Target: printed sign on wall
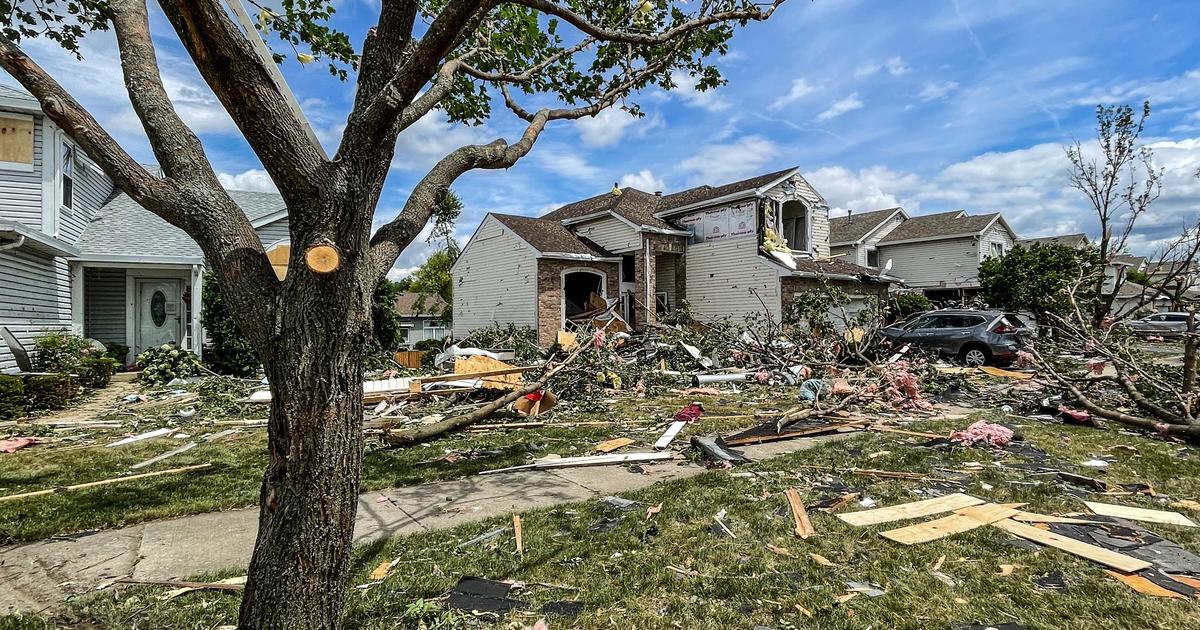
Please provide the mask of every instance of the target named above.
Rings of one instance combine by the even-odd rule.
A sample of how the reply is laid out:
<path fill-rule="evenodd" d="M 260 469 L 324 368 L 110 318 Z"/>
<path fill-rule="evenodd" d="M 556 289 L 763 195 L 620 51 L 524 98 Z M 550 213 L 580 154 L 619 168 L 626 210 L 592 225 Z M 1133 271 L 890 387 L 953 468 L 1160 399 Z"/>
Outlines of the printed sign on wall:
<path fill-rule="evenodd" d="M 692 233 L 692 243 L 700 243 L 708 241 L 720 241 L 748 237 L 756 234 L 754 205 L 750 204 L 703 211 L 687 215 L 677 220 L 678 224 Z"/>

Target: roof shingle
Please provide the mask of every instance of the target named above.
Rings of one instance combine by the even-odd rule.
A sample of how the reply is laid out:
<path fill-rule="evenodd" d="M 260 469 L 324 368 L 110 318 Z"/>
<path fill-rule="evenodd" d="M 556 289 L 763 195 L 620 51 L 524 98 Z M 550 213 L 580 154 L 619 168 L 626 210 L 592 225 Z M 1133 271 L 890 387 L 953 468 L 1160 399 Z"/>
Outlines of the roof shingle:
<path fill-rule="evenodd" d="M 876 229 L 901 208 L 900 207 L 886 209 L 856 214 L 852 213 L 845 217 L 833 217 L 829 218 L 830 226 L 830 243 L 834 245 L 842 243 L 856 243 Z"/>
<path fill-rule="evenodd" d="M 930 239 L 978 234 L 999 216 L 999 212 L 982 215 L 966 215 L 962 210 L 934 214 L 913 216 L 902 223 L 881 240 L 880 244 L 914 240 Z"/>
<path fill-rule="evenodd" d="M 591 242 L 572 233 L 558 220 L 492 213 L 492 215 L 502 224 L 541 253 L 559 253 L 585 255 L 601 257 L 613 257 L 613 255 Z"/>
<path fill-rule="evenodd" d="M 394 309 L 399 316 L 414 317 L 427 316 L 440 317 L 445 311 L 447 304 L 440 296 L 434 293 L 406 292 L 399 292 L 394 301 Z M 417 307 L 419 301 L 421 307 L 418 311 Z"/>

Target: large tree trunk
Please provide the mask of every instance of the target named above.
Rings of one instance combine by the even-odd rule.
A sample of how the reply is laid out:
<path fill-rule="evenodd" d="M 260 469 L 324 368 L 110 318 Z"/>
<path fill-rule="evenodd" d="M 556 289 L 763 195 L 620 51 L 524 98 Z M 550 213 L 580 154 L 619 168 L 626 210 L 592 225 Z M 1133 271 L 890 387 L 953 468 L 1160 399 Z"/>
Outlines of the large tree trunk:
<path fill-rule="evenodd" d="M 376 283 L 363 253 L 366 235 L 353 220 L 334 224 L 335 211 L 322 215 L 332 224 L 308 225 L 292 220 L 293 251 L 288 276 L 281 288 L 272 334 L 259 348 L 272 391 L 269 431 L 269 461 L 261 487 L 259 529 L 237 626 L 243 630 L 333 630 L 340 626 L 360 484 L 363 446 L 362 421 L 362 358 L 369 340 L 372 291 Z M 318 274 L 305 267 L 304 243 L 336 243 L 341 253 L 340 266 L 332 273 Z"/>

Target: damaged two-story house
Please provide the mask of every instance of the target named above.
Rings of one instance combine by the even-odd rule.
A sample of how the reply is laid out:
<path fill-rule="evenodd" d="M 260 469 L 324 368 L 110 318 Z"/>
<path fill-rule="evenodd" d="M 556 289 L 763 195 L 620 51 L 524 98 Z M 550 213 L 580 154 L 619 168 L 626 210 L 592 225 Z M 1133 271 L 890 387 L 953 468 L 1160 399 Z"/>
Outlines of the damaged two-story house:
<path fill-rule="evenodd" d="M 46 116 L 35 99 L 21 89 L 0 85 L 0 325 L 10 330 L 21 344 L 30 349 L 35 338 L 46 331 L 68 330 L 109 345 L 127 347 L 125 361 L 131 364 L 138 351 L 168 342 L 201 353 L 204 336 L 200 319 L 204 262 L 200 248 L 187 234 L 135 203 Z M 230 191 L 231 198 L 246 212 L 273 261 L 287 265 L 288 219 L 282 197 L 273 193 Z M 17 367 L 7 346 L 0 343 L 0 373 Z"/>
<path fill-rule="evenodd" d="M 623 188 L 572 203 L 537 218 L 493 213 L 486 215 L 454 265 L 454 333 L 457 338 L 486 326 L 511 324 L 537 329 L 540 344 L 553 343 L 558 331 L 601 310 L 619 317 L 631 328 L 639 329 L 686 303 L 697 318 L 711 320 L 766 314 L 778 320 L 793 296 L 823 279 L 844 289 L 854 299 L 848 310 L 860 308 L 867 296 L 886 297 L 890 279 L 878 271 L 830 257 L 828 204 L 794 168 L 718 186 L 704 185 L 670 194 Z"/>

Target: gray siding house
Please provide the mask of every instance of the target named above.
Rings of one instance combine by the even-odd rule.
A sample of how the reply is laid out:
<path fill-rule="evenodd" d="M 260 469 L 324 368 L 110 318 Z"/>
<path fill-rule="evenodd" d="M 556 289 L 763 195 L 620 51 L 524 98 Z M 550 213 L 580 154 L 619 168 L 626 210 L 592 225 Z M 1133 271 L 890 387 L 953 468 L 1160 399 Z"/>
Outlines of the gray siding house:
<path fill-rule="evenodd" d="M 794 167 L 719 186 L 700 186 L 671 194 L 623 188 L 569 204 L 537 218 L 493 213 L 484 218 L 452 269 L 454 285 L 454 333 L 457 338 L 493 324 L 513 324 L 537 329 L 540 343 L 553 343 L 556 333 L 595 310 L 602 298 L 631 328 L 641 328 L 686 302 L 696 316 L 711 320 L 729 317 L 738 320 L 753 314 L 770 314 L 777 322 L 786 303 L 798 292 L 814 286 L 820 278 L 843 287 L 861 304 L 866 297 L 886 295 L 889 279 L 875 270 L 830 258 L 828 205 Z"/>
<path fill-rule="evenodd" d="M 200 314 L 204 260 L 198 246 L 187 235 L 133 202 L 42 113 L 36 100 L 19 89 L 0 85 L 0 325 L 8 328 L 29 348 L 37 335 L 50 330 L 68 330 L 107 343 L 128 346 L 127 363 L 143 348 L 173 342 L 200 353 L 204 342 Z M 282 200 L 277 194 L 231 191 L 231 195 L 247 214 L 268 248 L 287 244 L 287 214 Z M 16 369 L 7 347 L 0 346 L 0 372 Z"/>
<path fill-rule="evenodd" d="M 885 269 L 890 275 L 900 278 L 908 288 L 923 291 L 930 299 L 961 302 L 979 289 L 979 266 L 985 259 L 1002 256 L 1012 249 L 1017 240 L 1016 234 L 999 213 L 972 215 L 957 211 L 926 215 L 910 216 L 898 208 L 831 219 L 831 241 L 836 244 L 833 251 L 853 261 L 861 260 L 867 267 Z"/>
<path fill-rule="evenodd" d="M 396 295 L 393 307 L 399 317 L 405 344 L 411 346 L 421 341 L 432 340 L 442 340 L 451 334 L 445 319 L 447 303 L 435 293 L 402 292 Z"/>

